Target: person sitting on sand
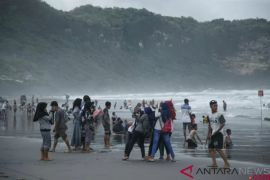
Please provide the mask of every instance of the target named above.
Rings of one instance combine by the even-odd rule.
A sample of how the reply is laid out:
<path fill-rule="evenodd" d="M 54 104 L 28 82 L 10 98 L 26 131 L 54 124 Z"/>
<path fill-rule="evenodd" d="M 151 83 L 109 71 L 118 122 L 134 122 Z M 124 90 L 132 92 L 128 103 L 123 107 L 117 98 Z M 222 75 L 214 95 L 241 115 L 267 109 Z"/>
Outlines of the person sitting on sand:
<path fill-rule="evenodd" d="M 122 122 L 121 118 L 117 118 L 117 119 L 114 125 L 113 126 L 113 132 L 117 134 L 120 134 L 125 132 L 125 130 L 123 124 L 123 120 Z"/>
<path fill-rule="evenodd" d="M 51 104 L 51 111 L 52 111 L 55 123 L 54 132 L 55 132 L 54 139 L 54 143 L 53 147 L 52 152 L 56 152 L 55 151 L 58 141 L 58 139 L 61 137 L 67 146 L 68 148 L 68 152 L 71 152 L 71 147 L 70 147 L 66 132 L 67 129 L 64 111 L 60 108 L 59 107 L 57 102 L 56 101 L 52 101 Z"/>
<path fill-rule="evenodd" d="M 49 115 L 46 108 L 47 108 L 47 103 L 42 102 L 37 105 L 37 108 L 34 116 L 33 121 L 34 122 L 38 121 L 40 125 L 40 132 L 42 137 L 41 156 L 41 160 L 47 161 L 50 160 L 48 155 L 50 147 L 51 147 L 51 135 L 50 130 L 51 132 L 51 126 L 53 123 L 53 119 Z"/>
<path fill-rule="evenodd" d="M 196 138 L 198 139 L 201 144 L 203 144 L 197 133 L 197 124 L 193 124 L 191 127 L 191 131 L 188 136 L 187 139 L 188 147 L 189 149 L 193 149 L 197 147 L 197 143 Z"/>
<path fill-rule="evenodd" d="M 118 117 L 117 116 L 115 112 L 113 112 L 112 115 L 112 122 L 114 126 L 117 122 Z"/>

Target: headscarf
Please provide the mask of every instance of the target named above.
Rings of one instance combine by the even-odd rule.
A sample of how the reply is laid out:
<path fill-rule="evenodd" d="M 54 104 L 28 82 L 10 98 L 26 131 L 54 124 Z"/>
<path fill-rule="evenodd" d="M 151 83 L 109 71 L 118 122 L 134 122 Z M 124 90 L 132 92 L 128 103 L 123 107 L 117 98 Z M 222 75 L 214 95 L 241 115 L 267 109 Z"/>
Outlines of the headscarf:
<path fill-rule="evenodd" d="M 40 102 L 37 106 L 36 110 L 33 120 L 33 122 L 39 121 L 37 120 L 39 119 L 47 115 L 47 116 L 49 115 L 45 110 L 47 106 L 47 103 L 43 102 Z"/>

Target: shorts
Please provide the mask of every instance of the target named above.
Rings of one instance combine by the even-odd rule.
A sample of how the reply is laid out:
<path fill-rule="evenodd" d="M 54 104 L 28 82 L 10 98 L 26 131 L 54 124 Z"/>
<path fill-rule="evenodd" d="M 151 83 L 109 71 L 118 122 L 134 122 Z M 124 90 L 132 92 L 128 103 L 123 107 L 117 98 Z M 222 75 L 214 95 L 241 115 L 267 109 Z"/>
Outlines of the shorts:
<path fill-rule="evenodd" d="M 211 137 L 210 144 L 209 142 L 208 148 L 211 149 L 223 149 L 223 134 L 220 132 L 218 132 L 218 133 Z"/>
<path fill-rule="evenodd" d="M 191 128 L 191 122 L 183 122 L 183 130 L 186 130 L 187 127 L 190 132 Z"/>
<path fill-rule="evenodd" d="M 196 148 L 197 146 L 197 144 L 195 143 L 193 143 L 195 142 L 190 139 L 189 138 L 186 142 L 188 143 L 188 148 Z"/>
<path fill-rule="evenodd" d="M 106 135 L 111 135 L 111 130 L 106 130 L 104 129 L 105 136 Z"/>
<path fill-rule="evenodd" d="M 41 151 L 48 151 L 51 147 L 51 136 L 50 131 L 45 131 L 41 130 L 40 133 L 41 131 L 42 138 L 42 142 Z"/>
<path fill-rule="evenodd" d="M 111 131 L 110 126 L 111 125 L 107 124 L 102 127 L 104 127 L 104 131 L 105 135 L 111 135 Z"/>
<path fill-rule="evenodd" d="M 56 139 L 56 140 L 60 137 L 64 140 L 66 140 L 67 137 L 66 130 L 60 130 L 56 132 L 55 131 L 54 139 Z"/>

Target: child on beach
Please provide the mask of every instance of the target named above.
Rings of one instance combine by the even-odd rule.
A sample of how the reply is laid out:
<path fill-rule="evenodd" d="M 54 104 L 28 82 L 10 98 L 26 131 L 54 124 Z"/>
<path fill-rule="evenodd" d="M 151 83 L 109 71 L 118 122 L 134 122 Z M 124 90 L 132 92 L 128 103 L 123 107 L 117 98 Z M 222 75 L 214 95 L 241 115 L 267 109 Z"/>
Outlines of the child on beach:
<path fill-rule="evenodd" d="M 54 119 L 55 123 L 54 132 L 55 132 L 54 139 L 54 143 L 53 147 L 52 152 L 56 152 L 55 151 L 58 141 L 58 139 L 61 137 L 67 146 L 68 148 L 68 152 L 71 152 L 71 147 L 70 147 L 66 132 L 67 129 L 65 116 L 64 111 L 60 108 L 59 107 L 57 102 L 56 101 L 52 101 L 51 104 L 51 111 L 53 114 Z"/>
<path fill-rule="evenodd" d="M 197 147 L 197 143 L 196 138 L 198 139 L 201 144 L 203 144 L 197 133 L 197 124 L 193 124 L 191 127 L 191 131 L 188 136 L 187 138 L 188 148 L 191 149 L 195 149 Z"/>
<path fill-rule="evenodd" d="M 47 161 L 50 160 L 49 157 L 48 153 L 51 146 L 51 135 L 50 130 L 51 132 L 51 126 L 53 123 L 53 119 L 49 115 L 46 108 L 47 108 L 47 103 L 42 102 L 38 104 L 37 107 L 34 117 L 33 122 L 39 121 L 40 127 L 40 131 L 42 138 L 41 155 L 41 160 Z"/>
<path fill-rule="evenodd" d="M 196 122 L 195 123 L 196 115 L 195 114 L 191 114 L 190 119 L 191 117 L 191 126 L 195 124 Z"/>
<path fill-rule="evenodd" d="M 227 134 L 225 138 L 224 148 L 227 149 L 228 149 L 232 148 L 233 142 L 232 144 L 231 135 L 231 129 L 227 129 L 226 132 Z"/>
<path fill-rule="evenodd" d="M 228 158 L 231 158 L 231 150 L 233 146 L 232 140 L 231 137 L 231 129 L 227 129 L 226 132 L 227 134 L 225 138 L 224 147 L 226 149 L 226 153 Z"/>

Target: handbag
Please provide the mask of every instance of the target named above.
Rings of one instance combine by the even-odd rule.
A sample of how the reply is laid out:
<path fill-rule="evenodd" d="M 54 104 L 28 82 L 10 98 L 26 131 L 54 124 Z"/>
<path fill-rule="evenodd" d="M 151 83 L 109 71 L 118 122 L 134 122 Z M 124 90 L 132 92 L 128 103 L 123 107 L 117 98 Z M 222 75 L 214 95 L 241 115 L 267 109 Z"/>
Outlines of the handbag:
<path fill-rule="evenodd" d="M 171 119 L 167 119 L 165 123 L 164 124 L 164 125 L 161 130 L 163 133 L 171 133 L 172 131 L 172 120 Z"/>

